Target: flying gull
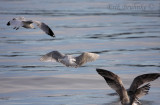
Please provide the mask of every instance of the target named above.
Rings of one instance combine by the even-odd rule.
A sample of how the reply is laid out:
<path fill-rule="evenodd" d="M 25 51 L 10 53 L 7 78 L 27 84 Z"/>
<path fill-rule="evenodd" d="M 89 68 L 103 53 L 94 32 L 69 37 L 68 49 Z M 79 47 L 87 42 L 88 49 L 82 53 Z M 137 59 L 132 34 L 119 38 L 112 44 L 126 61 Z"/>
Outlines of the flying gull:
<path fill-rule="evenodd" d="M 21 27 L 32 29 L 35 29 L 35 26 L 34 25 L 38 26 L 40 29 L 44 31 L 44 32 L 52 37 L 56 37 L 55 36 L 53 32 L 50 28 L 49 26 L 42 22 L 38 21 L 28 20 L 23 17 L 17 17 L 19 18 L 14 18 L 7 23 L 8 26 L 12 25 L 14 28 L 12 28 L 17 30 Z"/>
<path fill-rule="evenodd" d="M 160 73 L 154 73 L 144 74 L 140 75 L 135 78 L 134 79 L 129 89 L 127 90 L 125 89 L 121 80 L 119 76 L 107 70 L 100 69 L 96 69 L 98 73 L 102 76 L 110 87 L 116 91 L 120 98 L 121 102 L 122 105 L 141 105 L 141 103 L 137 100 L 141 97 L 147 94 L 148 94 L 149 88 L 150 90 L 150 85 L 149 83 L 145 85 L 141 86 L 142 84 L 153 81 L 158 78 L 160 77 Z"/>
<path fill-rule="evenodd" d="M 63 54 L 58 51 L 53 51 L 49 53 L 48 53 L 40 58 L 41 61 L 45 61 L 48 62 L 52 61 L 55 62 L 53 61 L 59 62 L 63 64 L 68 67 L 79 67 L 88 62 L 95 61 L 99 56 L 98 54 L 85 52 L 80 55 L 76 57 L 74 57 L 71 55 L 69 55 Z"/>

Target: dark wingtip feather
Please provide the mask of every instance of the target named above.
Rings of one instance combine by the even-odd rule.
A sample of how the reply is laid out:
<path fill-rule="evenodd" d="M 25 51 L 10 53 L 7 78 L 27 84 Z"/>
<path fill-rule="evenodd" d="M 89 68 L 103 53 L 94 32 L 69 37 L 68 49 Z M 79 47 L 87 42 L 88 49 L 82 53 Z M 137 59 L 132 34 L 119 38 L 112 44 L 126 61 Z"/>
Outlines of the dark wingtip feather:
<path fill-rule="evenodd" d="M 145 91 L 144 89 L 145 92 L 145 96 L 146 95 L 149 93 L 150 87 L 151 86 L 149 82 L 148 85 L 147 83 L 144 87 Z"/>
<path fill-rule="evenodd" d="M 99 72 L 103 69 L 100 69 L 96 68 L 96 71 Z"/>
<path fill-rule="evenodd" d="M 96 68 L 96 70 L 98 73 L 98 75 L 99 73 L 102 77 L 105 71 L 106 73 L 106 70 L 102 69 L 100 69 Z"/>
<path fill-rule="evenodd" d="M 143 74 L 145 75 L 141 77 L 147 78 L 151 78 L 151 81 L 158 79 L 160 77 L 160 73 L 152 73 L 148 74 Z"/>
<path fill-rule="evenodd" d="M 105 76 L 106 77 L 106 76 L 109 76 L 111 78 L 110 76 L 114 76 L 114 77 L 116 76 L 116 77 L 118 77 L 116 74 L 113 73 L 114 72 L 108 71 L 108 70 L 104 70 L 104 69 L 98 69 L 98 68 L 96 70 L 98 72 L 98 74 L 100 74 L 101 76 Z M 111 75 L 109 76 L 109 75 Z"/>
<path fill-rule="evenodd" d="M 51 29 L 49 28 L 48 36 L 49 34 L 51 37 L 55 37 L 55 35 Z"/>
<path fill-rule="evenodd" d="M 107 70 L 96 68 L 96 71 L 99 73 L 107 71 Z"/>

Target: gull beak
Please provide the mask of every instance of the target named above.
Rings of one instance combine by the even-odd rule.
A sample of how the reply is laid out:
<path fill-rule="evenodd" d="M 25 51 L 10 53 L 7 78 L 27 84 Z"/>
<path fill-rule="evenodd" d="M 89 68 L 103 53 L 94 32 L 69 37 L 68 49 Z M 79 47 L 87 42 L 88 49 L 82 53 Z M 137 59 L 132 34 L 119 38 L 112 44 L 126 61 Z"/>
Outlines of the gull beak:
<path fill-rule="evenodd" d="M 10 26 L 10 20 L 7 24 L 7 26 Z"/>

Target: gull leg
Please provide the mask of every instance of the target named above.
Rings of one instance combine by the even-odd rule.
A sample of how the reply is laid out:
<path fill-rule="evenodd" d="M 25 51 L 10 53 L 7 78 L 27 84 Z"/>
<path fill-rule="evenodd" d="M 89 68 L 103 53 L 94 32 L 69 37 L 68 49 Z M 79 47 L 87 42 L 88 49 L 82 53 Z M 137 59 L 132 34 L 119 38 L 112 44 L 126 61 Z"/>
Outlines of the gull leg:
<path fill-rule="evenodd" d="M 16 29 L 16 27 L 15 27 L 12 29 Z"/>

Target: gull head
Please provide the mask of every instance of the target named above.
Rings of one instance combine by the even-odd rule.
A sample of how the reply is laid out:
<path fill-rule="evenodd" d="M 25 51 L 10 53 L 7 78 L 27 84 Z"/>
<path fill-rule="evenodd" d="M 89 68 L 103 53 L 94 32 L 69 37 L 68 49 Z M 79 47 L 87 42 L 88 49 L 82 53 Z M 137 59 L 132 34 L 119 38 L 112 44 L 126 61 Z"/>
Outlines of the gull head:
<path fill-rule="evenodd" d="M 7 25 L 8 26 L 15 24 L 17 19 L 15 18 L 14 18 L 8 22 Z"/>
<path fill-rule="evenodd" d="M 16 18 L 13 18 L 12 20 L 7 23 L 7 26 L 10 26 L 12 24 L 10 23 L 16 20 Z"/>

